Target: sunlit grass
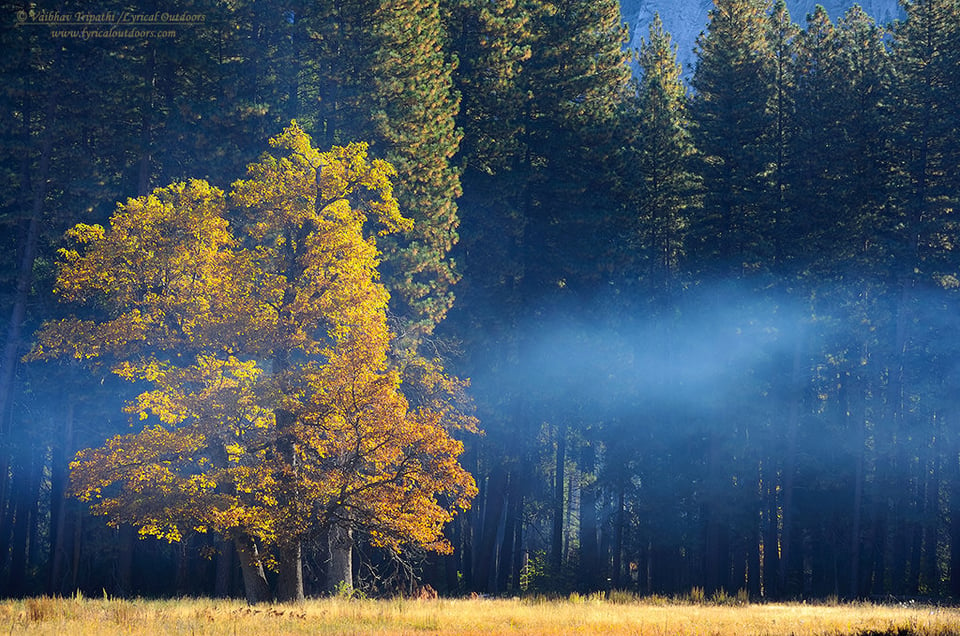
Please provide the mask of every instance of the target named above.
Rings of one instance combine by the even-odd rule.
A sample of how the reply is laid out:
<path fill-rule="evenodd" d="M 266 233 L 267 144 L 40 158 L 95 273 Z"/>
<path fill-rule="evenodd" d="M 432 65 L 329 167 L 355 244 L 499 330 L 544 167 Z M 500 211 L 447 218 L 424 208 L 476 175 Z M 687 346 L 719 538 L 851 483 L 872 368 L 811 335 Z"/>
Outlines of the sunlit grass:
<path fill-rule="evenodd" d="M 663 599 L 606 601 L 598 597 L 573 596 L 563 601 L 466 599 L 458 600 L 311 600 L 302 604 L 249 606 L 241 601 L 211 599 L 137 600 L 66 598 L 36 598 L 0 602 L 0 626 L 3 634 L 65 634 L 82 636 L 106 634 L 157 635 L 167 634 L 216 635 L 251 634 L 291 635 L 360 634 L 392 635 L 459 634 L 493 636 L 502 634 L 587 635 L 630 634 L 640 636 L 768 636 L 792 634 L 796 636 L 943 636 L 960 634 L 960 609 L 925 606 L 766 604 L 726 605 L 683 603 Z"/>

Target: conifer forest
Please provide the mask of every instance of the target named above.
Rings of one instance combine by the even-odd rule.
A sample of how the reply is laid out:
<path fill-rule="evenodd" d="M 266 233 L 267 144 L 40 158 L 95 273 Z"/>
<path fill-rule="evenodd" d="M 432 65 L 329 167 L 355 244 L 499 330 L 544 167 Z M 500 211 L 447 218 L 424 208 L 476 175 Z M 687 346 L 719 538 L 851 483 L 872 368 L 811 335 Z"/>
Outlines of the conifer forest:
<path fill-rule="evenodd" d="M 442 595 L 545 595 L 624 590 L 644 595 L 741 594 L 753 599 L 960 599 L 960 218 L 960 0 L 901 0 L 902 19 L 878 25 L 861 8 L 791 17 L 783 0 L 716 0 L 687 70 L 658 18 L 633 51 L 617 0 L 144 0 L 139 4 L 62 0 L 57 3 L 3 3 L 0 13 L 0 322 L 0 595 L 236 596 L 252 602 L 351 592 L 389 596 L 429 584 Z"/>

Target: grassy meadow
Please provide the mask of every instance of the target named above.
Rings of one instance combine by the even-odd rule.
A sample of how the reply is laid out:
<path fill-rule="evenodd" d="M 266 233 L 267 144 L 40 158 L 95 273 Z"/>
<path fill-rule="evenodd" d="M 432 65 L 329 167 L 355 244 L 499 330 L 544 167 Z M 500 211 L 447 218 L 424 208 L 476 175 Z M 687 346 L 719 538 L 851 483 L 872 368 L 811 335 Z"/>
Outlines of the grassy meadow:
<path fill-rule="evenodd" d="M 913 605 L 834 604 L 830 605 L 786 604 L 757 604 L 725 605 L 668 601 L 663 599 L 610 602 L 597 597 L 574 597 L 558 601 L 509 599 L 371 600 L 329 599 L 307 601 L 303 604 L 250 606 L 239 600 L 204 599 L 140 600 L 65 598 L 36 598 L 0 601 L 0 634 L 58 634 L 74 636 L 113 634 L 136 635 L 232 635 L 236 634 L 311 635 L 355 634 L 388 635 L 461 634 L 491 636 L 514 634 L 558 635 L 717 636 L 789 635 L 800 636 L 943 636 L 960 634 L 960 609 Z"/>

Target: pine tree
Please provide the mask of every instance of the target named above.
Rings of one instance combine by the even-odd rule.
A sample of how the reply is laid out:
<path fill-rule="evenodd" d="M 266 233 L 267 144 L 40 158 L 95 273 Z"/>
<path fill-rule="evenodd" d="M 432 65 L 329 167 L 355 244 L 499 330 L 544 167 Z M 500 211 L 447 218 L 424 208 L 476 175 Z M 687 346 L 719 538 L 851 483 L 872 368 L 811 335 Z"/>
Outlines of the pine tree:
<path fill-rule="evenodd" d="M 478 404 L 487 433 L 475 451 L 477 474 L 483 476 L 485 505 L 469 526 L 462 527 L 463 547 L 456 569 L 464 572 L 463 580 L 448 583 L 491 594 L 519 588 L 521 551 L 525 530 L 522 514 L 532 486 L 529 468 L 522 459 L 532 455 L 534 445 L 519 406 L 524 398 L 520 388 L 498 380 L 497 374 L 508 372 L 516 366 L 523 313 L 522 283 L 526 266 L 525 238 L 528 227 L 524 208 L 532 168 L 524 138 L 528 98 L 525 73 L 539 34 L 536 26 L 546 4 L 529 0 L 499 2 L 469 0 L 452 4 L 448 19 L 451 42 L 459 61 L 454 78 L 463 101 L 458 121 L 465 135 L 456 161 L 462 170 L 464 196 L 459 201 L 462 219 L 462 240 L 454 252 L 465 277 L 457 286 L 457 300 L 439 337 L 461 343 L 460 368 L 474 379 L 473 394 L 482 397 Z M 500 531 L 507 539 L 498 541 Z M 483 369 L 497 369 L 493 375 Z"/>
<path fill-rule="evenodd" d="M 298 117 L 325 143 L 345 143 L 358 140 L 370 141 L 373 153 L 395 164 L 402 175 L 397 194 L 404 211 L 414 219 L 415 229 L 410 236 L 385 240 L 384 277 L 393 292 L 391 312 L 404 346 L 415 345 L 420 338 L 429 335 L 450 309 L 454 295 L 452 289 L 460 276 L 449 254 L 459 239 L 456 199 L 461 195 L 460 174 L 453 162 L 463 134 L 455 125 L 461 99 L 452 83 L 457 61 L 450 55 L 444 9 L 438 0 L 349 0 L 342 3 L 314 5 L 304 18 L 310 41 L 303 49 L 309 60 L 300 88 L 304 96 Z"/>
<path fill-rule="evenodd" d="M 377 140 L 384 142 L 387 158 L 403 176 L 398 196 L 401 206 L 414 221 L 414 231 L 407 241 L 391 248 L 397 252 L 389 256 L 388 283 L 403 306 L 394 307 L 404 319 L 404 332 L 409 331 L 412 343 L 418 336 L 429 335 L 451 308 L 454 295 L 452 289 L 460 276 L 449 254 L 458 239 L 459 219 L 456 200 L 462 193 L 459 172 L 453 163 L 463 133 L 455 126 L 461 96 L 454 90 L 452 76 L 456 66 L 448 51 L 446 31 L 439 0 L 385 0 L 378 9 L 375 33 L 377 40 L 372 89 L 375 93 L 372 116 Z"/>
<path fill-rule="evenodd" d="M 786 244 L 790 239 L 790 223 L 787 199 L 787 175 L 789 160 L 789 145 L 793 131 L 794 95 L 794 60 L 798 28 L 792 21 L 784 0 L 777 0 L 769 17 L 768 29 L 770 82 L 773 87 L 769 107 L 774 121 L 770 142 L 774 156 L 771 176 L 772 198 L 771 204 L 774 217 L 774 257 L 779 267 L 785 265 L 786 254 L 790 249 Z"/>
<path fill-rule="evenodd" d="M 762 0 L 716 0 L 707 29 L 697 42 L 698 59 L 692 82 L 694 95 L 690 106 L 697 172 L 702 179 L 702 205 L 691 213 L 688 255 L 695 281 L 753 278 L 756 285 L 766 285 L 774 268 L 777 249 L 773 234 L 779 194 L 769 176 L 776 165 L 777 117 L 770 107 L 777 104 L 770 41 L 770 3 Z M 743 415 L 755 407 L 757 397 L 747 390 L 725 398 L 722 412 L 710 415 L 717 423 L 704 427 L 704 472 L 710 487 L 703 492 L 699 510 L 704 537 L 699 551 L 704 590 L 712 591 L 731 584 L 732 566 L 744 567 L 749 558 L 737 553 L 730 544 L 734 531 L 753 537 L 759 529 L 738 529 L 745 512 L 741 489 L 720 486 L 721 476 L 738 473 L 744 465 L 757 460 L 749 439 L 763 424 Z M 746 299 L 736 294 L 731 303 L 716 286 L 715 298 L 710 299 L 708 311 L 737 311 Z"/>
<path fill-rule="evenodd" d="M 539 27 L 543 32 L 527 65 L 525 87 L 529 95 L 523 137 L 531 167 L 525 214 L 529 228 L 527 251 L 537 256 L 524 267 L 527 292 L 540 296 L 544 291 L 560 289 L 564 295 L 593 286 L 606 274 L 604 264 L 613 246 L 608 215 L 616 206 L 606 193 L 612 192 L 606 180 L 617 152 L 617 118 L 628 93 L 630 78 L 626 52 L 622 49 L 627 36 L 616 2 L 589 2 L 570 0 L 555 4 L 555 12 L 544 15 Z"/>
<path fill-rule="evenodd" d="M 648 37 L 642 40 L 638 58 L 640 76 L 635 111 L 636 146 L 628 156 L 627 163 L 637 184 L 634 201 L 638 212 L 635 237 L 630 243 L 633 250 L 645 260 L 642 277 L 647 280 L 651 293 L 667 300 L 679 274 L 679 264 L 684 255 L 688 211 L 693 201 L 696 179 L 688 170 L 693 151 L 687 115 L 687 95 L 675 49 L 657 14 L 650 26 Z"/>
<path fill-rule="evenodd" d="M 894 141 L 897 156 L 899 205 L 904 226 L 900 271 L 910 279 L 916 272 L 928 280 L 939 278 L 954 269 L 944 242 L 956 229 L 952 215 L 960 188 L 960 127 L 956 97 L 958 54 L 956 43 L 960 27 L 960 8 L 954 0 L 921 0 L 905 4 L 907 17 L 894 31 L 893 59 L 895 71 L 895 89 L 893 93 L 893 118 L 897 126 Z"/>
<path fill-rule="evenodd" d="M 474 385 L 487 434 L 479 451 L 482 474 L 490 474 L 487 516 L 474 543 L 476 568 L 471 583 L 477 590 L 493 590 L 511 578 L 519 584 L 518 555 L 534 541 L 519 522 L 532 502 L 549 502 L 550 521 L 563 521 L 555 482 L 549 494 L 534 477 L 538 449 L 535 410 L 550 403 L 549 391 L 525 391 L 514 383 L 504 382 L 526 358 L 533 334 L 529 325 L 553 317 L 554 306 L 574 293 L 585 292 L 610 273 L 610 256 L 620 229 L 608 222 L 616 209 L 611 176 L 621 129 L 618 122 L 629 87 L 625 34 L 616 2 L 566 2 L 468 3 L 453 15 L 465 39 L 457 83 L 464 96 L 464 197 L 462 201 L 466 242 L 461 253 L 466 275 L 454 313 L 458 333 L 464 338 L 469 374 L 484 372 L 479 360 L 501 372 L 476 379 Z M 567 439 L 560 432 L 569 413 L 550 414 L 550 436 L 555 439 Z M 508 541 L 497 540 L 500 518 L 509 519 Z M 493 331 L 496 344 L 475 337 Z M 549 461 L 555 468 L 560 457 L 554 450 Z M 555 546 L 563 533 L 552 532 Z"/>
<path fill-rule="evenodd" d="M 872 240 L 875 236 L 889 232 L 892 226 L 888 213 L 889 181 L 891 171 L 888 136 L 890 127 L 884 105 L 890 96 L 892 73 L 886 30 L 877 25 L 861 8 L 854 6 L 836 24 L 837 53 L 835 57 L 836 89 L 833 95 L 833 108 L 839 117 L 842 140 L 839 160 L 835 160 L 835 166 L 844 175 L 837 181 L 839 188 L 833 194 L 844 211 L 837 220 L 838 232 L 848 239 L 834 243 L 844 251 L 836 255 L 848 268 L 853 268 L 863 274 L 876 272 L 876 265 L 884 256 L 882 241 Z"/>
<path fill-rule="evenodd" d="M 304 126 L 312 130 L 319 143 L 326 145 L 343 144 L 358 140 L 374 140 L 372 89 L 374 82 L 373 68 L 378 48 L 374 28 L 379 0 L 346 0 L 338 3 L 322 3 L 315 5 L 315 13 L 305 20 L 310 43 L 305 50 L 310 72 L 305 75 L 302 90 L 309 99 L 302 100 L 298 118 L 304 122 Z M 374 152 L 385 153 L 387 149 L 374 148 Z"/>
<path fill-rule="evenodd" d="M 770 192 L 767 175 L 772 160 L 769 143 L 774 122 L 769 109 L 771 94 L 767 33 L 768 3 L 763 0 L 718 0 L 711 13 L 708 29 L 698 40 L 698 60 L 692 82 L 695 93 L 691 106 L 694 140 L 698 155 L 698 171 L 703 177 L 703 205 L 691 227 L 691 254 L 701 266 L 717 274 L 739 276 L 767 269 L 773 255 L 770 243 L 771 218 L 769 214 Z"/>
<path fill-rule="evenodd" d="M 485 0 L 465 0 L 454 4 L 449 27 L 452 44 L 460 61 L 455 77 L 457 87 L 462 96 L 461 112 L 458 119 L 465 132 L 460 155 L 465 172 L 476 170 L 482 174 L 508 176 L 506 171 L 517 167 L 523 156 L 519 138 L 523 127 L 522 120 L 527 96 L 522 87 L 522 75 L 538 36 L 534 29 L 546 5 L 531 1 L 511 0 L 504 2 L 489 2 Z"/>
<path fill-rule="evenodd" d="M 893 528 L 890 574 L 894 593 L 911 593 L 916 587 L 919 564 L 912 564 L 911 536 L 913 523 L 910 515 L 917 507 L 903 487 L 903 475 L 913 457 L 912 449 L 902 442 L 906 432 L 926 423 L 913 406 L 925 371 L 930 363 L 924 344 L 937 336 L 928 321 L 922 319 L 933 311 L 925 311 L 921 299 L 928 288 L 955 288 L 958 263 L 952 242 L 958 228 L 954 217 L 960 189 L 960 127 L 956 97 L 960 8 L 954 0 L 922 0 L 903 4 L 908 17 L 894 27 L 892 51 L 894 78 L 890 100 L 895 173 L 892 181 L 896 228 L 893 238 L 893 276 L 891 311 L 894 318 L 889 341 L 893 345 L 887 358 L 890 398 L 886 413 L 889 424 L 890 450 L 882 466 L 882 478 L 900 494 L 885 521 Z M 957 589 L 959 577 L 955 561 L 951 584 Z"/>
<path fill-rule="evenodd" d="M 462 95 L 462 107 L 458 119 L 464 135 L 457 161 L 463 172 L 463 241 L 456 256 L 470 276 L 465 277 L 459 289 L 455 313 L 479 327 L 481 320 L 487 329 L 468 328 L 459 336 L 469 343 L 473 334 L 509 333 L 517 312 L 519 284 L 523 277 L 524 195 L 531 169 L 523 136 L 528 93 L 525 89 L 525 69 L 538 36 L 534 27 L 545 5 L 528 1 L 488 2 L 484 0 L 470 0 L 455 4 L 449 19 L 452 44 L 460 61 L 454 77 L 457 89 Z M 484 315 L 474 307 L 500 307 L 493 315 Z"/>
<path fill-rule="evenodd" d="M 813 14 L 807 16 L 807 27 L 798 35 L 793 72 L 795 79 L 794 100 L 797 105 L 793 118 L 793 133 L 790 143 L 790 202 L 793 222 L 789 226 L 793 247 L 793 258 L 835 253 L 833 241 L 846 239 L 833 231 L 836 220 L 837 180 L 841 178 L 839 162 L 842 158 L 839 152 L 843 137 L 837 116 L 835 99 L 838 79 L 835 69 L 835 58 L 839 51 L 833 25 L 822 6 L 818 6 Z M 795 266 L 802 271 L 807 264 L 799 263 Z"/>

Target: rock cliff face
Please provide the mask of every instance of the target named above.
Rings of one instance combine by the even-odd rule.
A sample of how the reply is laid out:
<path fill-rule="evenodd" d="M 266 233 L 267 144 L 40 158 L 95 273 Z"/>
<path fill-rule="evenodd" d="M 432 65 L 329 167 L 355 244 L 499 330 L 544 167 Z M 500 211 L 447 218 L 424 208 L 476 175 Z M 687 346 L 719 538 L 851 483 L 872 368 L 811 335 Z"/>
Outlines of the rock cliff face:
<path fill-rule="evenodd" d="M 694 47 L 698 35 L 705 30 L 708 22 L 708 13 L 713 6 L 713 0 L 621 0 L 621 10 L 623 18 L 630 26 L 631 40 L 630 47 L 635 48 L 640 47 L 641 39 L 647 35 L 648 27 L 655 13 L 659 12 L 665 28 L 671 34 L 673 41 L 678 47 L 678 56 L 688 78 L 692 73 L 695 62 Z M 834 23 L 854 4 L 858 4 L 879 24 L 888 24 L 904 15 L 896 0 L 862 0 L 858 3 L 853 0 L 787 0 L 787 6 L 793 21 L 802 27 L 806 24 L 806 17 L 819 4 L 823 5 Z"/>

